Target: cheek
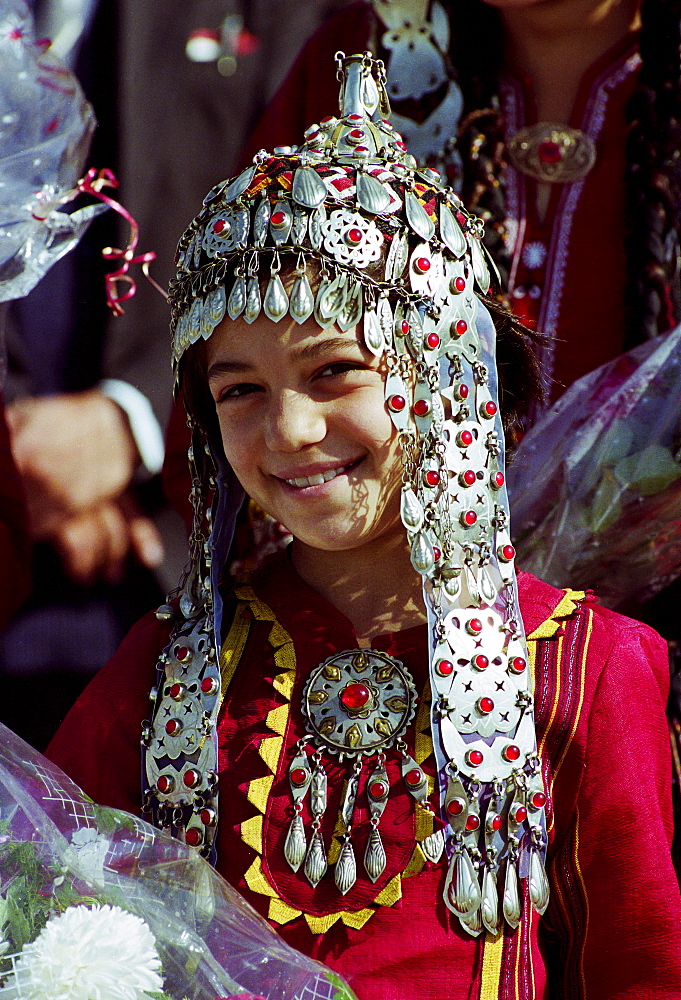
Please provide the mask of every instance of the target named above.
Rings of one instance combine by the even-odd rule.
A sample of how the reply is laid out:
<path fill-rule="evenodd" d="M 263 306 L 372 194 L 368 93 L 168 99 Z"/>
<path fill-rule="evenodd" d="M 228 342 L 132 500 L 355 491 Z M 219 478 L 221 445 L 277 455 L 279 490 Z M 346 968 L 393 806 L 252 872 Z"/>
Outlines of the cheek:
<path fill-rule="evenodd" d="M 252 464 L 256 453 L 255 440 L 255 425 L 253 421 L 248 422 L 236 419 L 230 414 L 222 412 L 219 416 L 219 423 L 225 457 L 239 479 L 242 480 L 242 476 L 247 476 L 249 468 Z"/>

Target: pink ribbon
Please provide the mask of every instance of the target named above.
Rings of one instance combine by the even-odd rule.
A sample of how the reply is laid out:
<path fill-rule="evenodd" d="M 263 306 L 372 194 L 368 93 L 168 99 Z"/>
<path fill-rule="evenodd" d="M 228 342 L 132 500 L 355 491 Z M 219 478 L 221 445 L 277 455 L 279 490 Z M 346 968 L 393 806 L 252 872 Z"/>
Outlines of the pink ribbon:
<path fill-rule="evenodd" d="M 143 273 L 152 285 L 167 299 L 167 294 L 149 274 L 149 264 L 156 259 L 156 253 L 152 251 L 135 255 L 139 236 L 139 228 L 134 218 L 122 205 L 103 192 L 104 187 L 116 188 L 120 185 L 112 171 L 106 168 L 99 171 L 91 167 L 87 173 L 77 184 L 77 191 L 91 195 L 107 205 L 124 218 L 130 227 L 130 238 L 125 249 L 106 247 L 101 251 L 104 259 L 122 261 L 121 267 L 105 276 L 106 295 L 107 303 L 116 317 L 125 314 L 121 303 L 130 299 L 135 295 L 137 287 L 135 280 L 128 272 L 131 264 L 141 264 Z M 127 286 L 126 291 L 119 291 L 120 282 Z"/>

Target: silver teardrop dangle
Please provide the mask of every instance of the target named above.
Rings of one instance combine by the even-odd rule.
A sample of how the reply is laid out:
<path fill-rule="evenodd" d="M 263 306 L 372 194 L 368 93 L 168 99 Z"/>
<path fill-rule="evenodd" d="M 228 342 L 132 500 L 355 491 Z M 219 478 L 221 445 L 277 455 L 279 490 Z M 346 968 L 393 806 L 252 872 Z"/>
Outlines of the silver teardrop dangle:
<path fill-rule="evenodd" d="M 244 308 L 244 318 L 249 324 L 254 322 L 259 316 L 261 312 L 261 300 L 259 282 L 257 275 L 251 275 L 248 281 L 245 310 Z"/>
<path fill-rule="evenodd" d="M 497 590 L 485 565 L 481 565 L 478 578 L 480 593 L 486 603 L 489 605 L 493 604 L 497 596 Z"/>
<path fill-rule="evenodd" d="M 503 912 L 506 922 L 514 929 L 519 925 L 521 914 L 521 909 L 517 874 L 514 860 L 509 856 L 506 865 L 503 900 Z"/>
<path fill-rule="evenodd" d="M 308 881 L 315 888 L 326 872 L 327 866 L 326 854 L 320 831 L 315 828 L 306 854 L 304 871 Z"/>
<path fill-rule="evenodd" d="M 206 302 L 207 310 L 213 328 L 219 324 L 224 317 L 226 309 L 226 296 L 224 287 L 219 284 L 211 293 L 208 297 Z"/>
<path fill-rule="evenodd" d="M 391 202 L 391 196 L 385 185 L 370 174 L 360 170 L 357 175 L 356 186 L 356 195 L 359 205 L 367 211 L 375 215 L 380 215 L 388 208 Z"/>
<path fill-rule="evenodd" d="M 236 320 L 244 310 L 247 298 L 246 289 L 246 282 L 243 274 L 237 273 L 229 297 L 227 304 L 227 311 L 229 316 L 232 320 Z"/>
<path fill-rule="evenodd" d="M 312 166 L 300 166 L 295 173 L 292 188 L 292 195 L 295 202 L 309 209 L 314 209 L 323 202 L 326 196 L 326 187 L 322 179 Z"/>
<path fill-rule="evenodd" d="M 264 299 L 264 311 L 268 318 L 274 322 L 278 322 L 287 314 L 289 307 L 289 300 L 278 273 L 274 273 L 270 278 Z"/>
<path fill-rule="evenodd" d="M 349 834 L 345 834 L 339 856 L 335 866 L 335 882 L 338 889 L 344 896 L 355 884 L 357 875 L 356 870 L 356 862 L 354 852 Z"/>
<path fill-rule="evenodd" d="M 386 261 L 385 270 L 385 280 L 388 282 L 396 282 L 401 276 L 408 258 L 408 238 L 405 232 L 399 232 L 394 235 Z"/>
<path fill-rule="evenodd" d="M 309 220 L 309 237 L 312 248 L 319 249 L 322 243 L 323 237 L 323 225 L 327 218 L 326 209 L 322 203 L 311 214 Z"/>
<path fill-rule="evenodd" d="M 419 845 L 426 859 L 430 862 L 434 864 L 438 863 L 444 851 L 445 845 L 444 835 L 442 830 L 437 830 L 422 840 Z"/>
<path fill-rule="evenodd" d="M 253 227 L 253 237 L 255 246 L 260 247 L 264 245 L 267 237 L 268 230 L 271 213 L 271 206 L 268 198 L 264 197 L 258 206 L 255 213 Z"/>
<path fill-rule="evenodd" d="M 432 569 L 435 561 L 434 556 L 433 547 L 428 537 L 423 531 L 419 531 L 414 540 L 411 550 L 411 562 L 414 568 L 423 575 L 427 575 Z"/>
<path fill-rule="evenodd" d="M 303 823 L 299 812 L 296 812 L 291 822 L 284 845 L 284 853 L 286 860 L 293 871 L 297 871 L 304 859 L 306 854 L 307 844 Z"/>
<path fill-rule="evenodd" d="M 470 596 L 470 600 L 473 605 L 478 606 L 481 604 L 481 596 L 476 575 L 467 560 L 464 566 L 464 576 L 466 587 Z"/>
<path fill-rule="evenodd" d="M 487 295 L 491 281 L 489 271 L 481 247 L 480 240 L 476 238 L 471 238 L 471 256 L 473 268 L 473 272 L 477 283 L 483 293 Z"/>
<path fill-rule="evenodd" d="M 466 250 L 466 238 L 458 222 L 445 204 L 442 204 L 440 208 L 440 235 L 442 240 L 454 255 L 455 257 L 459 258 L 463 256 Z"/>
<path fill-rule="evenodd" d="M 357 326 L 362 317 L 363 305 L 363 293 L 361 284 L 358 281 L 355 285 L 348 288 L 343 306 L 336 319 L 336 323 L 341 330 L 345 332 Z"/>
<path fill-rule="evenodd" d="M 402 522 L 409 532 L 417 532 L 422 526 L 424 522 L 424 512 L 423 507 L 411 487 L 404 486 L 402 490 L 401 497 L 401 518 Z"/>
<path fill-rule="evenodd" d="M 385 869 L 387 861 L 384 847 L 377 822 L 372 825 L 364 857 L 364 867 L 370 879 L 375 883 Z"/>
<path fill-rule="evenodd" d="M 461 847 L 452 858 L 445 888 L 445 901 L 450 909 L 460 916 L 472 914 L 480 907 L 482 897 L 474 867 L 466 849 Z"/>
<path fill-rule="evenodd" d="M 417 235 L 426 241 L 430 241 L 435 231 L 435 225 L 430 217 L 416 197 L 412 192 L 408 191 L 405 194 L 405 205 L 407 218 L 411 227 Z"/>
<path fill-rule="evenodd" d="M 289 311 L 293 319 L 299 324 L 304 323 L 312 313 L 314 308 L 314 299 L 306 273 L 301 273 L 295 280 L 291 295 Z"/>
<path fill-rule="evenodd" d="M 378 357 L 383 353 L 384 343 L 383 333 L 377 313 L 374 309 L 369 309 L 364 312 L 363 323 L 364 341 L 367 348 L 373 355 Z"/>
<path fill-rule="evenodd" d="M 482 891 L 481 916 L 483 924 L 490 933 L 495 934 L 499 931 L 499 910 L 498 893 L 495 874 L 486 866 L 483 878 Z"/>
<path fill-rule="evenodd" d="M 544 913 L 548 905 L 549 897 L 549 884 L 541 857 L 539 851 L 533 849 L 531 853 L 529 877 L 529 891 L 530 899 L 534 908 L 540 915 Z"/>

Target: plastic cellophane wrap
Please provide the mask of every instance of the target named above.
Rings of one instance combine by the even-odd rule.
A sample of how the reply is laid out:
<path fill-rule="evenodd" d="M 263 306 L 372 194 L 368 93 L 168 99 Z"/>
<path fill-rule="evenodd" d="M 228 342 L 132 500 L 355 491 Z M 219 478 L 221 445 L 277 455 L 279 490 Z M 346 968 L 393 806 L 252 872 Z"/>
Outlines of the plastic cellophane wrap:
<path fill-rule="evenodd" d="M 194 851 L 126 812 L 95 805 L 64 773 L 0 724 L 0 997 L 7 1000 L 145 1000 L 148 996 L 174 1000 L 353 1000 L 354 994 L 335 974 L 288 947 L 259 915 Z"/>
<path fill-rule="evenodd" d="M 82 172 L 95 123 L 94 115 L 75 77 L 59 59 L 50 53 L 47 42 L 35 40 L 30 10 L 24 0 L 0 0 L 0 302 L 25 296 L 54 263 L 75 245 L 94 215 L 106 209 L 101 205 L 87 206 L 69 214 L 59 209 L 76 194 L 74 188 Z"/>
<path fill-rule="evenodd" d="M 524 437 L 508 470 L 512 530 L 520 567 L 559 587 L 594 588 L 603 602 L 612 607 L 646 600 L 681 574 L 681 326 L 666 336 L 649 341 L 579 379 Z"/>

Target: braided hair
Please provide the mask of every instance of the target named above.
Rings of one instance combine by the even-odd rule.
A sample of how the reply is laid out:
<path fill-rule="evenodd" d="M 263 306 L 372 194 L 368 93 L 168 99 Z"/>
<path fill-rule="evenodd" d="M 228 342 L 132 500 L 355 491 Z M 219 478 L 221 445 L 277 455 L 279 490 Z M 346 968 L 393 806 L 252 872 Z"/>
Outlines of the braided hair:
<path fill-rule="evenodd" d="M 672 328 L 681 318 L 681 285 L 679 273 L 679 235 L 681 231 L 681 0 L 643 0 L 641 11 L 642 27 L 640 39 L 641 66 L 638 85 L 627 110 L 626 180 L 627 347 Z M 489 235 L 488 245 L 505 279 L 508 275 L 513 247 L 506 242 L 506 215 L 504 191 L 505 152 L 504 131 L 498 92 L 498 77 L 503 64 L 503 28 L 498 12 L 480 0 L 459 0 L 451 56 L 464 97 L 464 113 L 457 142 L 464 162 L 463 196 L 466 206 L 484 217 Z M 480 39 L 485 39 L 485 59 L 480 59 Z"/>

